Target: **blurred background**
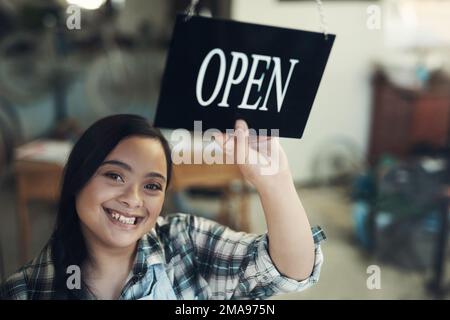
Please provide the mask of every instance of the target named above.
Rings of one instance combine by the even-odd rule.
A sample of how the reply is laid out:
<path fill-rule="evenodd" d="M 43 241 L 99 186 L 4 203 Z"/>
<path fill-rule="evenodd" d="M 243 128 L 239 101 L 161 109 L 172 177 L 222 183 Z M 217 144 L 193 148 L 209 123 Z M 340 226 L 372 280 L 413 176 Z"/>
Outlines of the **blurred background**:
<path fill-rule="evenodd" d="M 320 283 L 305 292 L 278 297 L 292 299 L 449 299 L 448 245 L 450 177 L 450 0 L 402 0 L 358 1 L 322 0 L 322 7 L 313 0 L 199 0 L 196 12 L 202 15 L 320 32 L 323 27 L 337 36 L 302 140 L 283 139 L 282 144 L 288 155 L 298 192 L 308 213 L 311 223 L 321 225 L 329 238 L 323 245 L 325 260 Z M 0 282 L 13 273 L 21 265 L 39 253 L 51 234 L 55 217 L 58 188 L 64 162 L 74 142 L 85 129 L 99 118 L 116 113 L 136 113 L 153 120 L 168 46 L 176 14 L 187 9 L 191 1 L 171 0 L 0 0 L 0 204 Z M 262 209 L 256 192 L 243 181 L 236 169 L 180 165 L 175 169 L 173 185 L 167 197 L 164 213 L 178 211 L 206 216 L 239 230 L 260 233 L 266 230 Z"/>

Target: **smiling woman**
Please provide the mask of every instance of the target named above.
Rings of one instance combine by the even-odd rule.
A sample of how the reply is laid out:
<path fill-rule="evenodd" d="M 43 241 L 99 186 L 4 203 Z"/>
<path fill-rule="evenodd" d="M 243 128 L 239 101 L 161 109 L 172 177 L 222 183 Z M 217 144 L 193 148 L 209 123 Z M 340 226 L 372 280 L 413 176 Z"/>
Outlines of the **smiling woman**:
<path fill-rule="evenodd" d="M 116 115 L 102 119 L 91 126 L 74 146 L 65 168 L 56 225 L 53 235 L 38 257 L 23 267 L 0 287 L 0 298 L 7 299 L 232 299 L 247 298 L 262 299 L 277 294 L 305 289 L 318 280 L 322 259 L 319 243 L 323 236 L 320 229 L 311 232 L 308 221 L 296 193 L 286 167 L 287 163 L 282 152 L 281 173 L 267 178 L 257 177 L 254 166 L 240 165 L 241 171 L 256 187 L 260 195 L 269 229 L 266 234 L 258 235 L 235 232 L 212 221 L 186 214 L 173 214 L 164 218 L 160 217 L 166 190 L 170 182 L 172 165 L 169 145 L 165 138 L 142 117 L 131 115 Z M 81 270 L 73 285 L 70 270 Z"/>

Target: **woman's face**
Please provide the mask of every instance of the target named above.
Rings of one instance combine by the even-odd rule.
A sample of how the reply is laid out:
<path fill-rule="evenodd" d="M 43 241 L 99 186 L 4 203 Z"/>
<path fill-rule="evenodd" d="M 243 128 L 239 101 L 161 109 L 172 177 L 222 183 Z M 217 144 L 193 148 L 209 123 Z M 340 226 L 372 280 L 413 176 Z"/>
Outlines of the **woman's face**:
<path fill-rule="evenodd" d="M 165 155 L 162 145 L 158 140 L 146 137 L 133 136 L 124 139 L 115 147 L 100 166 L 86 185 L 76 197 L 76 207 L 81 223 L 82 232 L 88 243 L 94 241 L 110 248 L 124 248 L 130 246 L 134 246 L 139 239 L 153 228 L 162 208 L 165 194 L 167 171 L 167 167 Z"/>

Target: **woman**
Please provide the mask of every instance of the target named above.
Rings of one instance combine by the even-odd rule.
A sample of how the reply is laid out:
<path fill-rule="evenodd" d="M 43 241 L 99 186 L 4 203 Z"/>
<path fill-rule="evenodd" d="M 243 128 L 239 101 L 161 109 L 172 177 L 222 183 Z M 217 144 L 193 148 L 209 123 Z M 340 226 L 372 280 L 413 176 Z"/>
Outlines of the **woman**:
<path fill-rule="evenodd" d="M 322 258 L 319 242 L 324 237 L 319 229 L 313 237 L 307 217 L 295 190 L 285 154 L 277 142 L 271 144 L 279 153 L 279 169 L 275 175 L 266 176 L 259 174 L 259 165 L 243 162 L 239 166 L 245 178 L 254 185 L 259 194 L 265 214 L 268 230 L 267 234 L 257 235 L 236 232 L 209 220 L 186 214 L 173 214 L 164 218 L 159 217 L 171 175 L 171 155 L 168 143 L 158 130 L 150 126 L 144 118 L 133 115 L 114 115 L 98 121 L 86 131 L 75 145 L 66 164 L 55 230 L 50 240 L 38 257 L 23 267 L 2 285 L 0 292 L 2 299 L 264 299 L 276 294 L 302 290 L 318 280 Z M 236 125 L 236 148 L 245 148 L 249 139 L 238 139 L 249 135 L 245 121 L 237 120 Z M 217 135 L 217 141 L 226 151 L 228 145 L 225 136 Z M 259 153 L 249 144 L 248 152 Z"/>

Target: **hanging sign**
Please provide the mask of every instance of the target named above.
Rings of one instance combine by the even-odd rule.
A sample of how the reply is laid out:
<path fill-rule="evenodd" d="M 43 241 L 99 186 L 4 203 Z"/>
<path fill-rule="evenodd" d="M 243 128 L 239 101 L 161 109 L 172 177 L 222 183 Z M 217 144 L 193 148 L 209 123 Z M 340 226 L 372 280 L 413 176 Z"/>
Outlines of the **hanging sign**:
<path fill-rule="evenodd" d="M 298 138 L 302 136 L 334 41 L 335 35 L 312 32 L 194 16 L 178 15 L 168 55 L 154 124 L 158 127 L 177 129 L 176 128 L 194 129 L 194 121 L 201 121 L 202 130 L 213 128 L 223 131 L 234 128 L 235 119 L 245 119 L 251 129 L 279 129 L 279 136 Z"/>

